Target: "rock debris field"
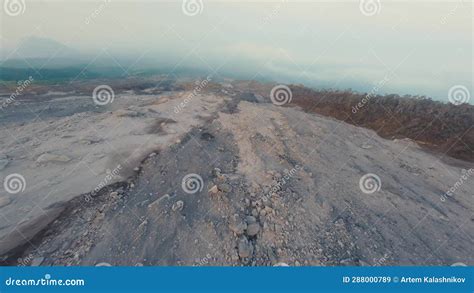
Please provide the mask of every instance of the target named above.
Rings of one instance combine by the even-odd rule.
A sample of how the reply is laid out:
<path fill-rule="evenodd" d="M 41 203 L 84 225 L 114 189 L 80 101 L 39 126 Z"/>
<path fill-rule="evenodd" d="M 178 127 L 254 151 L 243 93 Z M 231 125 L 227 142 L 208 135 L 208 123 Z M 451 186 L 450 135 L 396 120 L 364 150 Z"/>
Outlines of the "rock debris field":
<path fill-rule="evenodd" d="M 2 186 L 0 197 L 0 262 L 5 265 L 76 265 L 147 266 L 151 265 L 216 266 L 318 266 L 451 265 L 455 263 L 474 265 L 474 231 L 472 163 L 454 159 L 441 159 L 434 153 L 426 151 L 409 139 L 383 139 L 373 131 L 305 111 L 293 105 L 276 106 L 266 97 L 250 92 L 237 84 L 214 83 L 198 93 L 185 86 L 155 93 L 116 92 L 114 100 L 106 105 L 95 105 L 90 96 L 82 94 L 55 93 L 24 101 L 20 99 L 3 110 L 0 120 L 0 172 L 2 180 L 13 174 L 21 175 L 18 186 Z"/>

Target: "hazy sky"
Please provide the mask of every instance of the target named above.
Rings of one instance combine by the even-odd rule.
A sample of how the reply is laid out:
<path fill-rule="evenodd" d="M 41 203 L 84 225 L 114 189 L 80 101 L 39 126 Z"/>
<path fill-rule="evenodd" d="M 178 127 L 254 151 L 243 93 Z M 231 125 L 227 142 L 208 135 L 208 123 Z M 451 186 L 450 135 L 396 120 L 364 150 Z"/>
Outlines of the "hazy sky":
<path fill-rule="evenodd" d="M 184 7 L 182 1 L 27 1 L 16 0 L 24 7 L 23 13 L 16 16 L 6 15 L 4 4 L 1 19 L 1 36 L 4 55 L 11 52 L 23 38 L 30 36 L 52 38 L 93 58 L 127 55 L 141 64 L 146 60 L 166 61 L 179 67 L 196 66 L 217 74 L 235 71 L 249 78 L 267 77 L 283 83 L 301 83 L 312 86 L 331 88 L 351 88 L 361 91 L 368 91 L 385 79 L 384 85 L 379 89 L 379 93 L 418 94 L 445 101 L 450 88 L 455 85 L 465 85 L 473 94 L 473 33 L 472 29 L 473 5 L 468 1 L 420 1 L 396 2 L 371 0 L 359 1 L 330 2 L 322 1 L 291 2 L 271 1 L 197 1 Z M 193 8 L 198 7 L 197 14 L 193 15 Z"/>

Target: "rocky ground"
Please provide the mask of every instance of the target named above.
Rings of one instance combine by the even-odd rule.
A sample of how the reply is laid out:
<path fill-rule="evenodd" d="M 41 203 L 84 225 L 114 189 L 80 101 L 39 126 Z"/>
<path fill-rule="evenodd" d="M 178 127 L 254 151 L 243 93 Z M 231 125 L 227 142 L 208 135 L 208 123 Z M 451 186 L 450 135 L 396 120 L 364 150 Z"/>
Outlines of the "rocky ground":
<path fill-rule="evenodd" d="M 158 93 L 121 93 L 105 108 L 84 105 L 86 97 L 61 98 L 49 99 L 47 105 L 54 108 L 78 103 L 84 111 L 42 118 L 41 124 L 33 119 L 3 121 L 2 136 L 12 138 L 1 142 L 6 164 L 1 171 L 2 178 L 11 173 L 21 173 L 26 179 L 26 190 L 14 195 L 2 193 L 0 214 L 5 221 L 0 228 L 2 263 L 10 265 L 256 265 L 450 265 L 454 263 L 473 264 L 474 247 L 473 180 L 470 175 L 458 185 L 464 171 L 473 167 L 471 163 L 453 159 L 447 161 L 425 151 L 409 139 L 386 140 L 372 131 L 319 115 L 303 112 L 297 107 L 281 107 L 272 104 L 268 98 L 252 93 L 237 84 L 209 84 L 197 93 L 192 84 Z M 367 174 L 374 174 L 381 180 L 360 186 L 361 179 Z M 450 196 L 444 194 L 454 186 L 456 191 Z"/>

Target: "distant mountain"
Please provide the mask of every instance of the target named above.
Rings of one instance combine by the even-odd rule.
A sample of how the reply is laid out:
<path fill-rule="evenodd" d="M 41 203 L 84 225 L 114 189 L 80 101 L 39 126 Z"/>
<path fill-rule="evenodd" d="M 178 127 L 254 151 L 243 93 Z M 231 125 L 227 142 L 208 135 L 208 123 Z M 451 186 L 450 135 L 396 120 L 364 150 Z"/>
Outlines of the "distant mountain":
<path fill-rule="evenodd" d="M 2 51 L 2 58 L 6 58 L 1 63 L 1 67 L 8 68 L 46 68 L 61 68 L 80 65 L 84 63 L 86 59 L 84 55 L 76 50 L 69 47 L 53 39 L 32 36 L 21 40 L 16 48 Z"/>
<path fill-rule="evenodd" d="M 80 55 L 79 52 L 55 40 L 47 38 L 37 37 L 29 37 L 22 40 L 19 44 L 13 57 L 26 58 L 43 58 L 48 59 L 57 58 L 61 59 L 64 58 L 76 58 Z"/>

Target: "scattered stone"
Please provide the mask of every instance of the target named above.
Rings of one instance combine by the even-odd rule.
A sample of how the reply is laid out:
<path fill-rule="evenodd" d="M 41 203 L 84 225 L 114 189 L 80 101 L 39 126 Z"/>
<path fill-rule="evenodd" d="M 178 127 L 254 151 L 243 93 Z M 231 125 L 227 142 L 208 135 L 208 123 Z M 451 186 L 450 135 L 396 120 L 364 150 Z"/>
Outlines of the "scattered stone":
<path fill-rule="evenodd" d="M 221 175 L 221 169 L 219 168 L 214 168 L 212 172 L 212 175 L 216 177 L 222 176 Z"/>
<path fill-rule="evenodd" d="M 217 185 L 214 185 L 208 192 L 211 194 L 217 194 L 219 190 L 218 189 Z"/>
<path fill-rule="evenodd" d="M 247 224 L 252 224 L 257 222 L 256 218 L 253 216 L 247 216 L 246 219 Z"/>
<path fill-rule="evenodd" d="M 0 208 L 8 205 L 11 203 L 11 199 L 9 197 L 3 196 L 5 197 L 0 197 Z"/>
<path fill-rule="evenodd" d="M 250 257 L 253 253 L 253 247 L 246 237 L 242 237 L 239 239 L 238 246 L 238 251 L 240 258 L 246 258 Z"/>
<path fill-rule="evenodd" d="M 239 256 L 235 250 L 233 252 L 232 250 L 231 256 L 231 260 L 233 261 L 237 261 L 239 260 Z"/>
<path fill-rule="evenodd" d="M 228 184 L 224 183 L 219 185 L 218 184 L 218 189 L 223 192 L 226 193 L 230 192 L 232 189 L 232 187 Z"/>
<path fill-rule="evenodd" d="M 40 155 L 36 161 L 36 162 L 40 164 L 52 162 L 58 163 L 62 163 L 69 162 L 71 159 L 68 157 L 64 155 L 56 155 L 47 153 L 43 153 L 45 154 Z"/>
<path fill-rule="evenodd" d="M 231 231 L 238 235 L 242 235 L 247 227 L 247 223 L 241 219 L 238 215 L 233 215 L 230 220 L 229 227 Z"/>
<path fill-rule="evenodd" d="M 175 211 L 180 211 L 182 210 L 184 206 L 184 202 L 180 200 L 176 202 L 172 205 L 172 210 Z"/>
<path fill-rule="evenodd" d="M 251 211 L 252 215 L 252 216 L 257 217 L 259 213 L 258 213 L 257 209 L 252 209 L 252 213 Z"/>
<path fill-rule="evenodd" d="M 363 144 L 361 147 L 361 148 L 366 149 L 371 149 L 374 147 L 371 145 L 367 144 Z"/>
<path fill-rule="evenodd" d="M 96 225 L 98 225 L 105 217 L 105 213 L 99 212 L 98 212 L 93 220 L 93 224 Z"/>
<path fill-rule="evenodd" d="M 247 198 L 246 197 L 244 201 L 245 205 L 245 206 L 249 207 L 250 205 L 250 200 Z"/>
<path fill-rule="evenodd" d="M 254 223 L 247 226 L 246 234 L 249 236 L 254 236 L 258 234 L 260 230 L 260 225 L 258 223 Z"/>

